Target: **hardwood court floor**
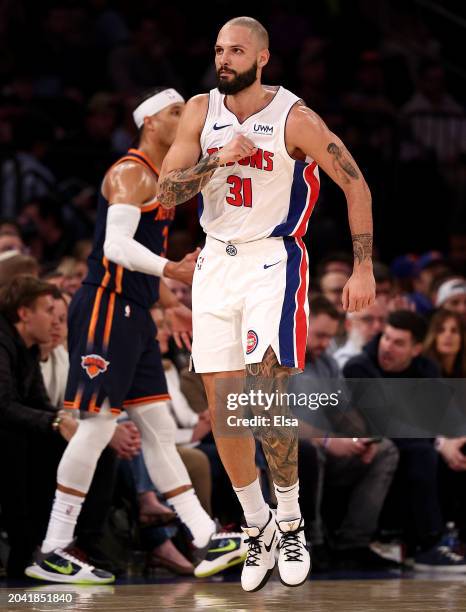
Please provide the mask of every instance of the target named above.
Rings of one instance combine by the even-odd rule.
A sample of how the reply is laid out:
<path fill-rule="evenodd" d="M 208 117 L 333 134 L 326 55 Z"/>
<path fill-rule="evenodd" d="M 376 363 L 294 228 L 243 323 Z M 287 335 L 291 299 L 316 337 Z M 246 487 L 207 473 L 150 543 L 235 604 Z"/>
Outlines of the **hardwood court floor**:
<path fill-rule="evenodd" d="M 102 611 L 123 612 L 178 611 L 247 612 L 303 611 L 322 612 L 427 612 L 435 611 L 462 612 L 466 610 L 466 576 L 460 577 L 448 577 L 443 580 L 414 579 L 366 580 L 313 580 L 298 588 L 286 588 L 276 581 L 271 582 L 258 593 L 243 593 L 239 583 L 189 581 L 158 584 L 137 584 L 93 587 L 57 585 L 19 588 L 0 588 L 0 612 L 35 611 L 39 612 L 58 611 L 78 612 Z M 73 603 L 23 603 L 7 604 L 6 593 L 46 593 L 51 594 L 61 592 L 72 593 Z"/>

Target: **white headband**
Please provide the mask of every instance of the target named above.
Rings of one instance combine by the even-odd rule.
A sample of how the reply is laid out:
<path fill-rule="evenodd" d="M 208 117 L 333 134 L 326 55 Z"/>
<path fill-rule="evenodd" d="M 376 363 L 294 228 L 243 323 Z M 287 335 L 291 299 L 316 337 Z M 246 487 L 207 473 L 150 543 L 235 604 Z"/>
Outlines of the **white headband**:
<path fill-rule="evenodd" d="M 142 128 L 144 121 L 144 117 L 153 115 L 159 112 L 168 106 L 177 103 L 184 103 L 185 101 L 183 97 L 174 89 L 166 89 L 146 100 L 139 105 L 133 112 L 133 118 L 135 123 L 138 128 Z"/>

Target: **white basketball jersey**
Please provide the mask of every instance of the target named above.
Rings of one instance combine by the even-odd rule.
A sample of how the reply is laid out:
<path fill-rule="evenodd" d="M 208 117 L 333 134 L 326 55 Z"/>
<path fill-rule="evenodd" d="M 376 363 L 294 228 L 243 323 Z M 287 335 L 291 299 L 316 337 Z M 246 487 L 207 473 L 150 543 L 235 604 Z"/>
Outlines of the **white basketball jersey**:
<path fill-rule="evenodd" d="M 270 90 L 276 91 L 274 97 L 265 108 L 240 123 L 237 118 L 225 105 L 225 96 L 216 89 L 210 90 L 208 112 L 200 140 L 202 155 L 211 154 L 223 147 L 237 135 L 242 134 L 253 141 L 258 149 L 256 155 L 219 167 L 201 193 L 199 208 L 200 222 L 206 234 L 221 241 L 243 243 L 270 237 L 289 236 L 300 237 L 305 234 L 310 216 L 317 200 L 319 189 L 319 177 L 317 163 L 308 157 L 305 162 L 293 160 L 285 147 L 285 128 L 288 114 L 299 98 L 281 86 Z"/>

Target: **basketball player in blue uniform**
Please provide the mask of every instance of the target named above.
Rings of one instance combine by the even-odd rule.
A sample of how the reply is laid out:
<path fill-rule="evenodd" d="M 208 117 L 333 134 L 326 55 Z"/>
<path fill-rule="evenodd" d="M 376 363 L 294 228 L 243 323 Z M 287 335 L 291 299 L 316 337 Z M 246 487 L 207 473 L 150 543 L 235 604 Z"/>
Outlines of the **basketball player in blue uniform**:
<path fill-rule="evenodd" d="M 354 251 L 354 270 L 344 289 L 342 299 L 344 310 L 357 311 L 370 305 L 375 297 L 375 283 L 372 268 L 372 220 L 370 192 L 359 168 L 341 141 L 299 97 L 280 86 L 263 86 L 260 76 L 269 59 L 267 30 L 256 20 L 245 16 L 230 20 L 220 31 L 214 49 L 218 88 L 189 99 L 174 143 L 164 161 L 159 186 L 159 199 L 166 208 L 174 207 L 201 191 L 200 222 L 207 236 L 193 276 L 193 365 L 203 378 L 214 426 L 220 409 L 227 407 L 226 379 L 230 380 L 231 388 L 241 390 L 245 376 L 248 385 L 267 385 L 266 390 L 275 392 L 290 373 L 304 368 L 308 318 L 308 260 L 303 238 L 319 193 L 319 166 L 341 187 L 346 197 Z M 273 479 L 278 511 L 270 510 L 263 497 L 254 461 L 255 445 L 252 436 L 216 435 L 217 448 L 245 514 L 248 551 L 242 574 L 242 588 L 254 592 L 265 585 L 275 566 L 275 551 L 278 545 L 278 568 L 281 581 L 288 586 L 298 586 L 306 580 L 310 570 L 310 556 L 306 546 L 300 509 L 297 464 L 298 446 L 296 428 L 264 428 L 260 438 Z M 263 407 L 253 414 L 267 415 Z"/>
<path fill-rule="evenodd" d="M 86 563 L 68 550 L 83 501 L 89 489 L 99 456 L 112 437 L 120 410 L 124 407 L 140 431 L 144 457 L 151 478 L 192 533 L 194 547 L 207 547 L 216 526 L 200 504 L 174 442 L 175 425 L 169 410 L 167 388 L 150 308 L 157 302 L 168 310 L 178 332 L 189 345 L 190 311 L 180 304 L 162 280 L 162 276 L 191 283 L 197 253 L 188 254 L 182 261 L 175 263 L 165 258 L 169 225 L 174 215 L 160 206 L 155 196 L 160 165 L 173 139 L 184 105 L 184 99 L 173 89 L 162 89 L 144 99 L 132 114 L 141 133 L 138 149 L 131 149 L 109 169 L 103 181 L 98 209 L 93 250 L 88 260 L 89 273 L 69 308 L 69 341 L 70 367 L 65 399 L 65 409 L 85 412 L 94 418 L 82 418 L 62 457 L 57 474 L 57 489 L 46 536 L 36 562 L 25 571 L 28 576 L 53 582 L 76 583 L 108 583 L 114 580 L 113 575 Z M 62 417 L 60 413 L 55 422 L 57 429 Z"/>

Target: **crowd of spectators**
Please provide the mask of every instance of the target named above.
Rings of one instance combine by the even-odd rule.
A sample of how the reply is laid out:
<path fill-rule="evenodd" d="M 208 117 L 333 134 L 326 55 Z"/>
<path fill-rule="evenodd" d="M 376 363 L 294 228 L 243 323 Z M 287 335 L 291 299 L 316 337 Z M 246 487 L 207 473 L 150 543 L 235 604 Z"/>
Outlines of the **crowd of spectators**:
<path fill-rule="evenodd" d="M 131 115 L 136 97 L 144 90 L 159 84 L 177 88 L 186 97 L 214 88 L 213 49 L 218 28 L 229 16 L 221 2 L 214 2 L 208 12 L 189 5 L 182 10 L 148 0 L 135 4 L 124 0 L 68 0 L 40 3 L 23 0 L 2 3 L 0 10 L 0 174 L 0 216 L 17 219 L 31 251 L 47 266 L 52 267 L 65 255 L 71 255 L 77 241 L 91 238 L 100 182 L 107 167 L 131 145 L 136 134 Z M 265 83 L 281 84 L 300 95 L 344 141 L 366 175 L 374 200 L 376 245 L 380 258 L 387 262 L 403 252 L 420 253 L 432 248 L 449 252 L 460 272 L 465 272 L 466 253 L 465 174 L 466 129 L 464 87 L 460 75 L 462 54 L 457 53 L 447 23 L 421 11 L 414 2 L 377 1 L 377 7 L 362 0 L 355 3 L 318 2 L 306 14 L 298 3 L 269 2 L 254 13 L 270 31 L 271 59 L 263 74 Z M 308 239 L 312 267 L 330 251 L 351 246 L 346 228 L 344 199 L 337 187 L 323 177 L 321 192 Z M 195 201 L 179 210 L 175 224 L 171 255 L 180 256 L 200 240 Z M 249 8 L 240 2 L 234 10 L 247 13 Z M 422 233 L 414 230 L 423 219 Z"/>
<path fill-rule="evenodd" d="M 227 17 L 220 2 L 205 16 L 195 7 L 159 7 L 149 0 L 137 3 L 106 1 L 35 3 L 20 0 L 1 4 L 0 13 L 0 449 L 2 465 L 0 488 L 0 527 L 7 529 L 10 557 L 2 560 L 11 577 L 20 577 L 46 530 L 59 459 L 76 426 L 65 419 L 58 434 L 48 427 L 62 404 L 67 372 L 66 317 L 68 303 L 86 275 L 100 183 L 108 166 L 130 146 L 136 134 L 131 116 L 136 96 L 146 87 L 164 83 L 189 96 L 215 87 L 212 53 L 217 28 Z M 299 94 L 343 138 L 367 177 L 374 199 L 377 301 L 365 311 L 344 316 L 340 293 L 353 267 L 343 195 L 325 178 L 308 237 L 312 272 L 310 329 L 305 373 L 291 383 L 304 390 L 313 378 L 466 377 L 466 229 L 465 186 L 466 140 L 465 101 L 445 67 L 442 33 L 419 17 L 409 4 L 379 1 L 381 20 L 361 1 L 355 16 L 345 3 L 322 3 L 307 16 L 293 3 L 270 2 L 262 18 L 271 35 L 272 57 L 264 76 L 267 83 L 280 83 Z M 300 441 L 301 502 L 318 570 L 336 566 L 372 567 L 389 562 L 368 546 L 388 532 L 404 543 L 415 568 L 453 567 L 463 558 L 466 542 L 466 475 L 465 438 L 382 439 L 316 438 L 303 431 Z M 140 436 L 135 426 L 123 419 L 102 458 L 77 528 L 77 545 L 100 567 L 123 571 L 134 549 L 147 551 L 146 568 L 163 566 L 183 575 L 194 571 L 186 534 L 149 479 L 140 451 Z M 203 507 L 224 524 L 239 525 L 241 512 L 215 449 L 200 378 L 188 372 L 186 355 L 173 348 L 162 310 L 154 308 L 181 453 Z M 195 201 L 178 209 L 169 244 L 169 258 L 178 259 L 202 242 Z M 29 384 L 15 386 L 11 369 L 19 358 Z M 172 289 L 183 303 L 190 305 L 190 288 L 173 282 Z M 266 490 L 269 478 L 259 451 L 257 463 Z M 458 536 L 445 542 L 446 524 L 456 524 Z M 351 25 L 357 21 L 362 36 L 356 40 Z"/>
<path fill-rule="evenodd" d="M 387 559 L 373 543 L 388 539 L 403 543 L 402 557 L 414 557 L 414 569 L 456 569 L 463 559 L 466 542 L 466 455 L 466 437 L 436 435 L 408 437 L 385 432 L 379 437 L 356 437 L 308 431 L 304 419 L 299 432 L 301 503 L 308 536 L 313 543 L 315 568 L 393 569 L 401 558 Z M 0 263 L 0 426 L 2 465 L 0 489 L 1 524 L 7 530 L 10 548 L 8 575 L 18 578 L 43 536 L 53 496 L 57 464 L 77 425 L 72 418 L 62 420 L 58 434 L 49 426 L 62 406 L 68 368 L 66 316 L 68 305 L 86 273 L 86 261 L 68 258 L 39 280 L 39 264 L 32 256 L 21 254 L 22 242 L 10 223 L 8 229 L 17 239 L 13 248 L 2 253 Z M 348 254 L 335 252 L 322 261 L 310 298 L 310 320 L 305 371 L 290 380 L 289 391 L 308 394 L 327 379 L 331 385 L 344 380 L 393 378 L 464 379 L 466 374 L 466 278 L 453 274 L 448 260 L 435 251 L 394 263 L 405 272 L 400 280 L 381 262 L 375 262 L 378 297 L 373 305 L 358 313 L 345 314 L 340 307 L 341 293 L 330 290 L 332 276 L 349 278 Z M 146 569 L 164 567 L 183 575 L 194 571 L 186 531 L 156 490 L 145 468 L 138 429 L 123 416 L 101 460 L 77 530 L 77 547 L 96 563 L 115 571 L 124 571 L 133 550 L 146 550 Z M 176 442 L 199 498 L 206 511 L 226 525 L 238 528 L 242 515 L 215 447 L 201 379 L 187 369 L 187 353 L 175 348 L 162 308 L 153 308 L 171 401 L 172 416 L 177 427 Z M 258 446 L 257 465 L 266 493 L 272 503 L 267 468 Z M 172 289 L 183 303 L 190 307 L 190 287 L 174 282 Z M 447 407 L 438 406 L 438 422 L 442 421 Z M 446 527 L 456 524 L 454 539 Z M 405 274 L 408 262 L 412 276 Z"/>

